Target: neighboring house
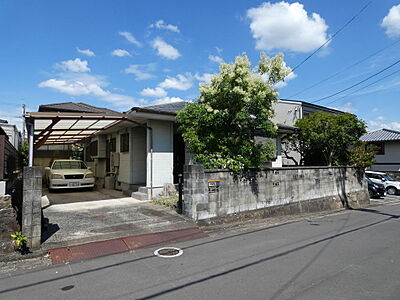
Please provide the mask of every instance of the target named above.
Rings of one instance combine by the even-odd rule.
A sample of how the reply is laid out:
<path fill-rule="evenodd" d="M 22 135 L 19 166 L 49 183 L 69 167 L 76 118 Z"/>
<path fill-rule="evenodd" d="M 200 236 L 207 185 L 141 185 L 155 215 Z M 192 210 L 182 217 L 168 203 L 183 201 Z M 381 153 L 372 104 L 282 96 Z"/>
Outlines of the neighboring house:
<path fill-rule="evenodd" d="M 34 164 L 38 166 L 48 167 L 54 159 L 70 159 L 73 155 L 73 145 L 69 144 L 65 144 L 63 145 L 44 145 L 38 148 L 35 152 L 35 157 Z M 52 112 L 83 113 L 118 113 L 110 109 L 93 106 L 85 103 L 79 102 L 64 102 L 62 103 L 57 103 L 40 105 L 38 111 L 41 112 Z"/>
<path fill-rule="evenodd" d="M 371 170 L 385 172 L 394 172 L 398 174 L 400 173 L 400 131 L 398 131 L 387 129 L 380 129 L 364 134 L 360 139 L 361 141 L 369 145 L 375 145 L 378 149 L 375 156 L 375 163 L 371 166 Z"/>
<path fill-rule="evenodd" d="M 16 125 L 10 124 L 9 124 L 7 120 L 4 120 L 0 119 L 0 126 L 4 131 L 7 135 L 9 139 L 9 142 L 13 145 L 15 149 L 19 150 L 21 146 L 22 140 L 21 134 Z"/>
<path fill-rule="evenodd" d="M 275 104 L 274 111 L 275 109 L 275 115 L 274 120 L 279 124 L 294 126 L 297 120 L 301 119 L 308 115 L 317 111 L 321 111 L 333 114 L 342 114 L 343 112 L 338 110 L 314 104 L 302 101 L 281 99 Z M 285 157 L 285 153 L 282 156 L 282 165 L 287 166 L 294 165 L 294 162 L 292 160 Z M 300 160 L 300 154 L 296 152 L 289 152 L 288 155 L 294 158 L 298 163 Z M 284 149 L 280 151 L 283 152 Z"/>
<path fill-rule="evenodd" d="M 12 185 L 14 180 L 16 179 L 16 175 L 14 171 L 16 171 L 18 167 L 18 153 L 17 149 L 13 146 L 7 133 L 0 126 L 0 196 L 5 194 L 9 194 Z"/>

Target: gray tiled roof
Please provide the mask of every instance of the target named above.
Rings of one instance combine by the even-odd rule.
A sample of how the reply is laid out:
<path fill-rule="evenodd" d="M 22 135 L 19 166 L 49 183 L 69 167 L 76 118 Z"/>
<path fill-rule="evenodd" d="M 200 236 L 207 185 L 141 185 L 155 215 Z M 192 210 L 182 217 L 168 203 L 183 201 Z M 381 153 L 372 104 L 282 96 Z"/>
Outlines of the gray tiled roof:
<path fill-rule="evenodd" d="M 364 142 L 384 141 L 395 141 L 399 140 L 400 142 L 400 132 L 398 131 L 387 129 L 382 129 L 374 131 L 365 134 L 359 139 Z"/>
<path fill-rule="evenodd" d="M 166 104 L 151 105 L 138 107 L 134 107 L 133 106 L 132 111 L 144 112 L 148 112 L 166 114 L 175 114 L 180 110 L 184 108 L 190 102 L 184 101 L 178 101 L 180 102 L 164 103 Z"/>
<path fill-rule="evenodd" d="M 117 113 L 117 112 L 106 108 L 98 107 L 90 105 L 85 103 L 79 102 L 66 102 L 62 103 L 57 103 L 40 105 L 39 108 L 38 112 L 70 112 L 93 113 L 97 113 L 108 114 Z"/>

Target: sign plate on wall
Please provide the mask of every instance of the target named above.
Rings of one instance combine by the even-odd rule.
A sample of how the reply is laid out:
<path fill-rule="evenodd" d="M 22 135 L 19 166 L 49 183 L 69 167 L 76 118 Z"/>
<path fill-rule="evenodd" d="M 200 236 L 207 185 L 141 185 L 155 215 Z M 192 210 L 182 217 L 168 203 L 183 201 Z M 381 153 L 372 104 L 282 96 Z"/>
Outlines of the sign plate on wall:
<path fill-rule="evenodd" d="M 211 179 L 213 180 L 208 180 L 208 187 L 209 193 L 215 193 L 219 191 L 220 184 L 220 180 L 218 179 Z"/>

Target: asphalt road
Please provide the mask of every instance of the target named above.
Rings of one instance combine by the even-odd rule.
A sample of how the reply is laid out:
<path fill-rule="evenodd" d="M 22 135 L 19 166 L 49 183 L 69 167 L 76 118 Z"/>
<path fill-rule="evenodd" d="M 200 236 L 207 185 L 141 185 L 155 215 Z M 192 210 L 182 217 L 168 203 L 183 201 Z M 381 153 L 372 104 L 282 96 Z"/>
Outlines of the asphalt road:
<path fill-rule="evenodd" d="M 241 228 L 222 233 L 216 233 L 209 238 L 175 245 L 183 248 L 184 254 L 177 258 L 159 258 L 152 255 L 154 249 L 147 249 L 75 263 L 53 267 L 20 275 L 0 279 L 0 299 L 203 299 L 400 299 L 400 205 L 398 201 L 367 209 L 348 211 L 332 215 L 266 228 L 262 226 Z"/>

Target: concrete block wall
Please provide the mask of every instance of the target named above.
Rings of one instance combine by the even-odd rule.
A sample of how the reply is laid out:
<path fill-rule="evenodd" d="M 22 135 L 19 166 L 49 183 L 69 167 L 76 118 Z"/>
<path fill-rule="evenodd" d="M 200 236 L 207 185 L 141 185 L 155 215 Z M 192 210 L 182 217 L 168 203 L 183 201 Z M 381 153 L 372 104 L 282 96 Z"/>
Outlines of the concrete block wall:
<path fill-rule="evenodd" d="M 334 209 L 346 206 L 359 207 L 369 203 L 368 193 L 363 171 L 354 168 L 338 167 L 318 167 L 286 168 L 265 169 L 260 171 L 252 170 L 237 175 L 227 170 L 204 170 L 201 165 L 185 166 L 184 201 L 184 211 L 186 215 L 197 221 L 211 220 L 249 213 L 267 209 L 267 215 L 275 214 L 272 209 L 281 210 L 284 214 L 289 213 L 316 211 L 326 209 Z"/>
<path fill-rule="evenodd" d="M 36 249 L 40 248 L 41 238 L 41 229 L 42 213 L 41 208 L 42 186 L 42 168 L 39 166 L 35 166 L 33 167 L 24 167 L 23 176 L 23 193 L 22 216 L 22 231 L 25 236 L 28 237 L 27 246 L 32 249 Z"/>

